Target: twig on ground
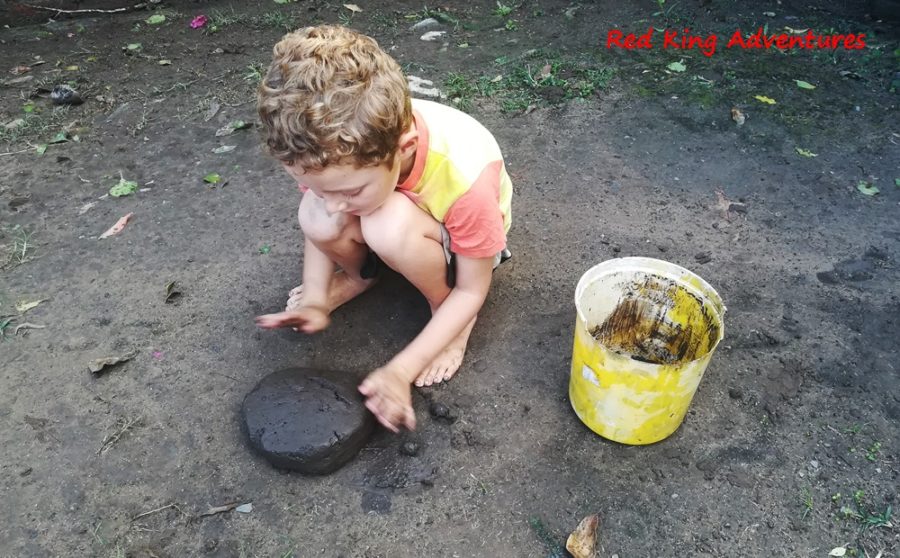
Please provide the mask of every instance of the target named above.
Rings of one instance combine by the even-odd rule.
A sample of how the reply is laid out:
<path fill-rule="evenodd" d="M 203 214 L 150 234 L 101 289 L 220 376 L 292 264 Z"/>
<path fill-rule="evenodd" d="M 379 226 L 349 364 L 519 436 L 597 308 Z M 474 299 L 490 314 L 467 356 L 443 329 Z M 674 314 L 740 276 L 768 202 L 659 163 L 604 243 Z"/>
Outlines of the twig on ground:
<path fill-rule="evenodd" d="M 142 9 L 151 5 L 160 3 L 162 0 L 150 0 L 147 2 L 142 2 L 132 6 L 114 9 L 88 9 L 68 10 L 22 3 L 19 5 L 31 8 L 36 9 L 54 12 L 58 14 L 72 14 L 95 13 L 104 13 L 108 14 L 119 13 L 134 10 Z"/>
<path fill-rule="evenodd" d="M 168 509 L 173 508 L 183 515 L 186 515 L 180 508 L 177 504 L 173 503 L 142 513 L 132 518 L 131 519 L 131 523 L 139 519 Z"/>
<path fill-rule="evenodd" d="M 29 151 L 33 148 L 27 148 L 19 151 L 9 152 L 0 153 L 0 157 L 1 156 L 13 155 L 23 153 L 27 151 Z"/>
<path fill-rule="evenodd" d="M 211 507 L 205 512 L 198 515 L 198 518 L 229 512 L 233 510 L 239 506 L 239 502 L 233 502 L 221 506 Z"/>
<path fill-rule="evenodd" d="M 117 431 L 112 434 L 105 437 L 97 453 L 99 455 L 101 455 L 110 449 L 124 434 L 135 426 L 140 424 L 143 419 L 140 417 L 130 417 L 117 420 L 118 427 Z"/>

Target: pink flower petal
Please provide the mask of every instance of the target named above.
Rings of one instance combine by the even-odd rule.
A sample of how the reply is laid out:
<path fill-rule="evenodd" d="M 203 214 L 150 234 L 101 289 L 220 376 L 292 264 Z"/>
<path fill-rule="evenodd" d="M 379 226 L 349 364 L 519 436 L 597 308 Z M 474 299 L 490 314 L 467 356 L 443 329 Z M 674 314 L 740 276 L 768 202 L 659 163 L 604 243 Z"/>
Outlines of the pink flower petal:
<path fill-rule="evenodd" d="M 190 23 L 190 27 L 194 29 L 200 28 L 206 25 L 209 20 L 207 16 L 203 15 L 197 15 Z"/>

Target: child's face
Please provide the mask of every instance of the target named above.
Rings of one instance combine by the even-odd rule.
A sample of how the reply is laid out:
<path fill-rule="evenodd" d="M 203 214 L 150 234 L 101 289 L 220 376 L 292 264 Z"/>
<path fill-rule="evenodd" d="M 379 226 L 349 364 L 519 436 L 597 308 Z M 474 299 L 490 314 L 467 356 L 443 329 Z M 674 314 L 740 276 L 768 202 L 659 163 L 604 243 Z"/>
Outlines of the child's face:
<path fill-rule="evenodd" d="M 382 164 L 372 167 L 363 167 L 359 168 L 352 164 L 331 165 L 321 171 L 305 173 L 300 167 L 283 165 L 288 174 L 298 181 L 298 185 L 308 188 L 317 196 L 324 199 L 328 213 L 347 213 L 359 216 L 371 214 L 383 204 L 397 185 L 400 172 L 400 156 L 397 152 L 390 165 Z"/>

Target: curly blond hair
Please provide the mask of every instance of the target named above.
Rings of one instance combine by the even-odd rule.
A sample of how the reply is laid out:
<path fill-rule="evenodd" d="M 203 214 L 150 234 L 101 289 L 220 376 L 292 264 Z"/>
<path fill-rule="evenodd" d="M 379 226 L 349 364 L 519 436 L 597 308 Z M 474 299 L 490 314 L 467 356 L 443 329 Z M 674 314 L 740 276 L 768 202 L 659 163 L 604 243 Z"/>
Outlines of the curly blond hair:
<path fill-rule="evenodd" d="M 412 111 L 408 85 L 398 64 L 380 48 L 374 39 L 343 27 L 323 25 L 301 29 L 284 36 L 273 48 L 273 60 L 258 89 L 258 111 L 262 124 L 265 146 L 270 155 L 289 165 L 297 164 L 305 171 L 319 171 L 330 165 L 352 163 L 359 167 L 373 166 L 389 161 L 397 151 L 399 138 L 412 122 Z"/>

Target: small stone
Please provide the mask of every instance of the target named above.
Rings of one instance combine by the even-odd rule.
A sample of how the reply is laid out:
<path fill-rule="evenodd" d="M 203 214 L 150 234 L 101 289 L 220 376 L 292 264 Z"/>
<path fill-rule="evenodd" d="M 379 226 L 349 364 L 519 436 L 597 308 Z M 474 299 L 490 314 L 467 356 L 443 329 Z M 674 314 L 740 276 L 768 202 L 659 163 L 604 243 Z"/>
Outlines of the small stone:
<path fill-rule="evenodd" d="M 738 399 L 742 399 L 743 395 L 742 391 L 736 388 L 729 388 L 728 393 L 729 397 L 736 400 Z"/>
<path fill-rule="evenodd" d="M 52 89 L 50 96 L 52 102 L 57 105 L 78 105 L 84 102 L 83 100 L 78 92 L 66 85 L 57 85 Z"/>
<path fill-rule="evenodd" d="M 442 403 L 436 402 L 432 402 L 429 406 L 429 412 L 434 419 L 443 420 L 450 423 L 454 422 L 457 418 L 456 416 L 448 406 Z"/>
<path fill-rule="evenodd" d="M 243 424 L 252 448 L 276 467 L 313 475 L 328 474 L 338 469 L 354 457 L 365 443 L 374 426 L 374 419 L 365 406 L 352 374 L 303 368 L 293 368 L 276 372 L 262 379 L 244 399 L 242 409 Z"/>
<path fill-rule="evenodd" d="M 810 463 L 810 467 L 813 469 L 818 469 L 820 465 L 820 463 L 816 460 L 811 460 Z"/>
<path fill-rule="evenodd" d="M 708 263 L 712 261 L 712 255 L 708 252 L 702 252 L 695 255 L 695 259 L 698 263 L 703 264 Z"/>
<path fill-rule="evenodd" d="M 399 449 L 400 453 L 404 455 L 413 457 L 418 455 L 419 449 L 419 444 L 414 441 L 408 440 L 401 444 Z"/>
<path fill-rule="evenodd" d="M 433 26 L 439 25 L 439 21 L 433 18 L 427 18 L 418 22 L 410 27 L 410 30 L 416 31 L 427 28 Z"/>

